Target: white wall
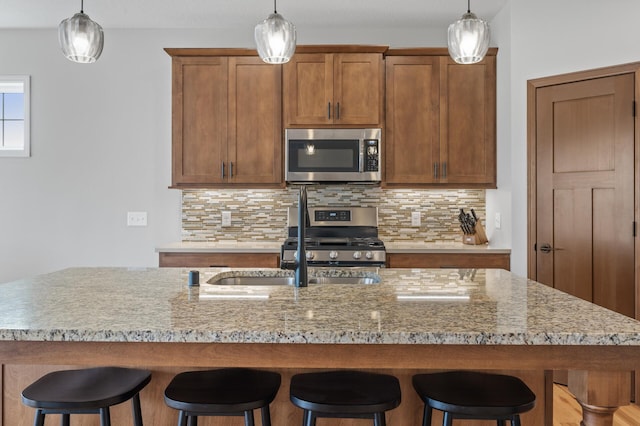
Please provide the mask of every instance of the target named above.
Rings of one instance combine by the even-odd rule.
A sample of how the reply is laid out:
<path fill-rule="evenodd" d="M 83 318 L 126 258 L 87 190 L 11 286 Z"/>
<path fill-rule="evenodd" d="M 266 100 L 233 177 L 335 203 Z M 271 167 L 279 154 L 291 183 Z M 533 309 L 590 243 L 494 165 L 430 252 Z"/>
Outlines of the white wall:
<path fill-rule="evenodd" d="M 538 0 L 534 1 L 510 0 L 511 43 L 510 47 L 511 87 L 509 101 L 510 123 L 499 122 L 500 128 L 511 127 L 511 164 L 502 162 L 498 173 L 508 173 L 504 168 L 511 168 L 512 271 L 526 276 L 527 225 L 526 220 L 527 216 L 526 87 L 526 80 L 582 70 L 640 61 L 640 27 L 637 23 L 637 18 L 640 14 L 640 3 L 636 0 L 616 0 L 612 1 L 592 0 Z"/>
<path fill-rule="evenodd" d="M 163 47 L 253 47 L 252 24 L 247 31 L 230 32 L 174 30 L 105 30 L 105 49 L 99 61 L 91 65 L 71 63 L 60 54 L 56 29 L 0 31 L 0 74 L 30 74 L 32 83 L 32 156 L 26 159 L 0 158 L 0 283 L 72 266 L 157 266 L 156 246 L 180 240 L 180 191 L 167 189 L 170 184 L 171 77 L 170 57 L 163 51 Z M 444 31 L 390 28 L 373 30 L 305 29 L 298 34 L 300 44 L 351 43 L 392 45 L 398 47 L 412 46 L 447 45 Z M 126 228 L 126 211 L 147 211 L 149 227 L 144 228 Z"/>
<path fill-rule="evenodd" d="M 95 265 L 114 265 L 133 266 L 152 265 L 157 262 L 153 249 L 155 242 L 179 238 L 180 193 L 169 190 L 170 146 L 170 60 L 157 44 L 156 34 L 126 31 L 108 34 L 108 43 L 100 61 L 92 65 L 73 64 L 59 53 L 56 30 L 3 31 L 0 36 L 0 74 L 31 74 L 32 157 L 20 159 L 0 158 L 0 282 L 70 266 Z M 126 211 L 149 211 L 149 228 L 126 228 Z"/>
<path fill-rule="evenodd" d="M 511 170 L 510 166 L 511 144 L 511 110 L 509 101 L 511 89 L 511 8 L 508 2 L 501 12 L 490 22 L 492 37 L 491 45 L 499 47 L 497 62 L 497 82 L 496 86 L 497 106 L 497 127 L 496 131 L 497 143 L 497 189 L 486 191 L 486 219 L 485 224 L 488 236 L 492 246 L 499 247 L 511 247 Z M 496 214 L 500 214 L 500 229 L 495 228 L 495 221 Z"/>

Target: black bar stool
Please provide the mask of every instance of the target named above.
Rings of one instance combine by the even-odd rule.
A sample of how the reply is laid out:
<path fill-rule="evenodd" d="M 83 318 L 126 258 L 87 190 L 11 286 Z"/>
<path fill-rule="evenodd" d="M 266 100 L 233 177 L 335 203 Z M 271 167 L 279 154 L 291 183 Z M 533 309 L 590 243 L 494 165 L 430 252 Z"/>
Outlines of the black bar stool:
<path fill-rule="evenodd" d="M 22 401 L 25 405 L 36 408 L 34 426 L 43 426 L 46 414 L 62 414 L 61 426 L 69 426 L 70 414 L 100 414 L 100 426 L 111 426 L 109 407 L 132 399 L 134 426 L 143 426 L 140 404 L 139 393 L 151 380 L 151 372 L 144 370 L 113 367 L 100 367 L 86 369 L 56 371 L 45 375 L 24 389 L 22 393 Z"/>
<path fill-rule="evenodd" d="M 375 426 L 386 426 L 385 412 L 397 407 L 401 401 L 401 392 L 398 379 L 393 376 L 381 374 L 347 370 L 297 374 L 292 377 L 290 387 L 290 399 L 292 403 L 304 410 L 303 421 L 303 426 L 315 426 L 317 418 L 373 418 Z"/>
<path fill-rule="evenodd" d="M 165 390 L 165 403 L 170 407 L 179 411 L 178 426 L 186 426 L 188 421 L 189 426 L 197 426 L 197 416 L 244 416 L 246 426 L 254 426 L 253 409 L 261 409 L 262 426 L 271 426 L 269 405 L 275 398 L 281 383 L 281 377 L 279 373 L 251 369 L 237 368 L 226 368 L 224 369 L 184 372 L 175 376 Z"/>
<path fill-rule="evenodd" d="M 498 426 L 505 426 L 508 419 L 512 426 L 521 426 L 520 414 L 529 411 L 535 406 L 536 396 L 523 381 L 515 377 L 504 375 L 465 371 L 448 372 L 414 375 L 412 381 L 415 389 L 425 404 L 424 409 L 423 426 L 431 426 L 432 409 L 436 409 L 444 412 L 443 426 L 451 426 L 453 419 L 495 420 Z"/>

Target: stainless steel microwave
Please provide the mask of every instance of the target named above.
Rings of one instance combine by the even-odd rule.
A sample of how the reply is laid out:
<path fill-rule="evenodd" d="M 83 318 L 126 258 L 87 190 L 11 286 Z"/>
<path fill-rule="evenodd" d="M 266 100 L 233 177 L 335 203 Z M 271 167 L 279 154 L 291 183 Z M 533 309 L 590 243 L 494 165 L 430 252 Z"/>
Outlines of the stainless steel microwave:
<path fill-rule="evenodd" d="M 381 129 L 333 129 L 286 129 L 285 134 L 285 180 L 290 183 L 352 182 L 357 183 L 376 183 L 381 181 L 382 142 L 381 137 Z"/>

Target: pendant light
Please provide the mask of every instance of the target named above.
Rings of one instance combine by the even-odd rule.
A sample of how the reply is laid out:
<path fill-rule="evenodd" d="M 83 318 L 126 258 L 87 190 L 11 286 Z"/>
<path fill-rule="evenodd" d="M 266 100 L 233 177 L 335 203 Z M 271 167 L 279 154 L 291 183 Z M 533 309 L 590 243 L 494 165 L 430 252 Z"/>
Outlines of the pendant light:
<path fill-rule="evenodd" d="M 488 23 L 480 18 L 470 11 L 470 0 L 468 0 L 468 10 L 460 19 L 450 25 L 448 29 L 448 48 L 450 56 L 458 63 L 465 64 L 472 64 L 481 61 L 484 57 L 488 50 L 490 37 L 490 31 Z"/>
<path fill-rule="evenodd" d="M 83 0 L 81 0 L 81 10 L 70 18 L 64 20 L 60 23 L 58 32 L 61 49 L 66 58 L 74 62 L 81 63 L 93 63 L 99 58 L 102 52 L 104 43 L 104 36 L 102 27 L 94 21 L 89 18 L 83 11 Z"/>
<path fill-rule="evenodd" d="M 280 64 L 288 62 L 293 55 L 296 48 L 296 30 L 295 25 L 285 19 L 281 15 L 277 13 L 276 4 L 276 0 L 274 0 L 274 13 L 269 15 L 269 17 L 255 26 L 254 35 L 258 53 L 260 57 L 264 62 L 272 64 Z"/>

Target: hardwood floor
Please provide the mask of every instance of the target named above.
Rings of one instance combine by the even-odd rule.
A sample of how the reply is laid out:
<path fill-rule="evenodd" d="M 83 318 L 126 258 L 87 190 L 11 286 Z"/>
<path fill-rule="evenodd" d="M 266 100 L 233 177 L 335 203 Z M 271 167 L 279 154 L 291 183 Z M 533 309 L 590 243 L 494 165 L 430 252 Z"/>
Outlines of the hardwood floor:
<path fill-rule="evenodd" d="M 554 407 L 553 426 L 579 426 L 581 417 L 581 409 L 579 405 L 565 386 L 554 384 Z M 614 418 L 613 426 L 640 426 L 640 407 L 636 405 L 630 405 L 619 408 L 616 412 Z"/>

